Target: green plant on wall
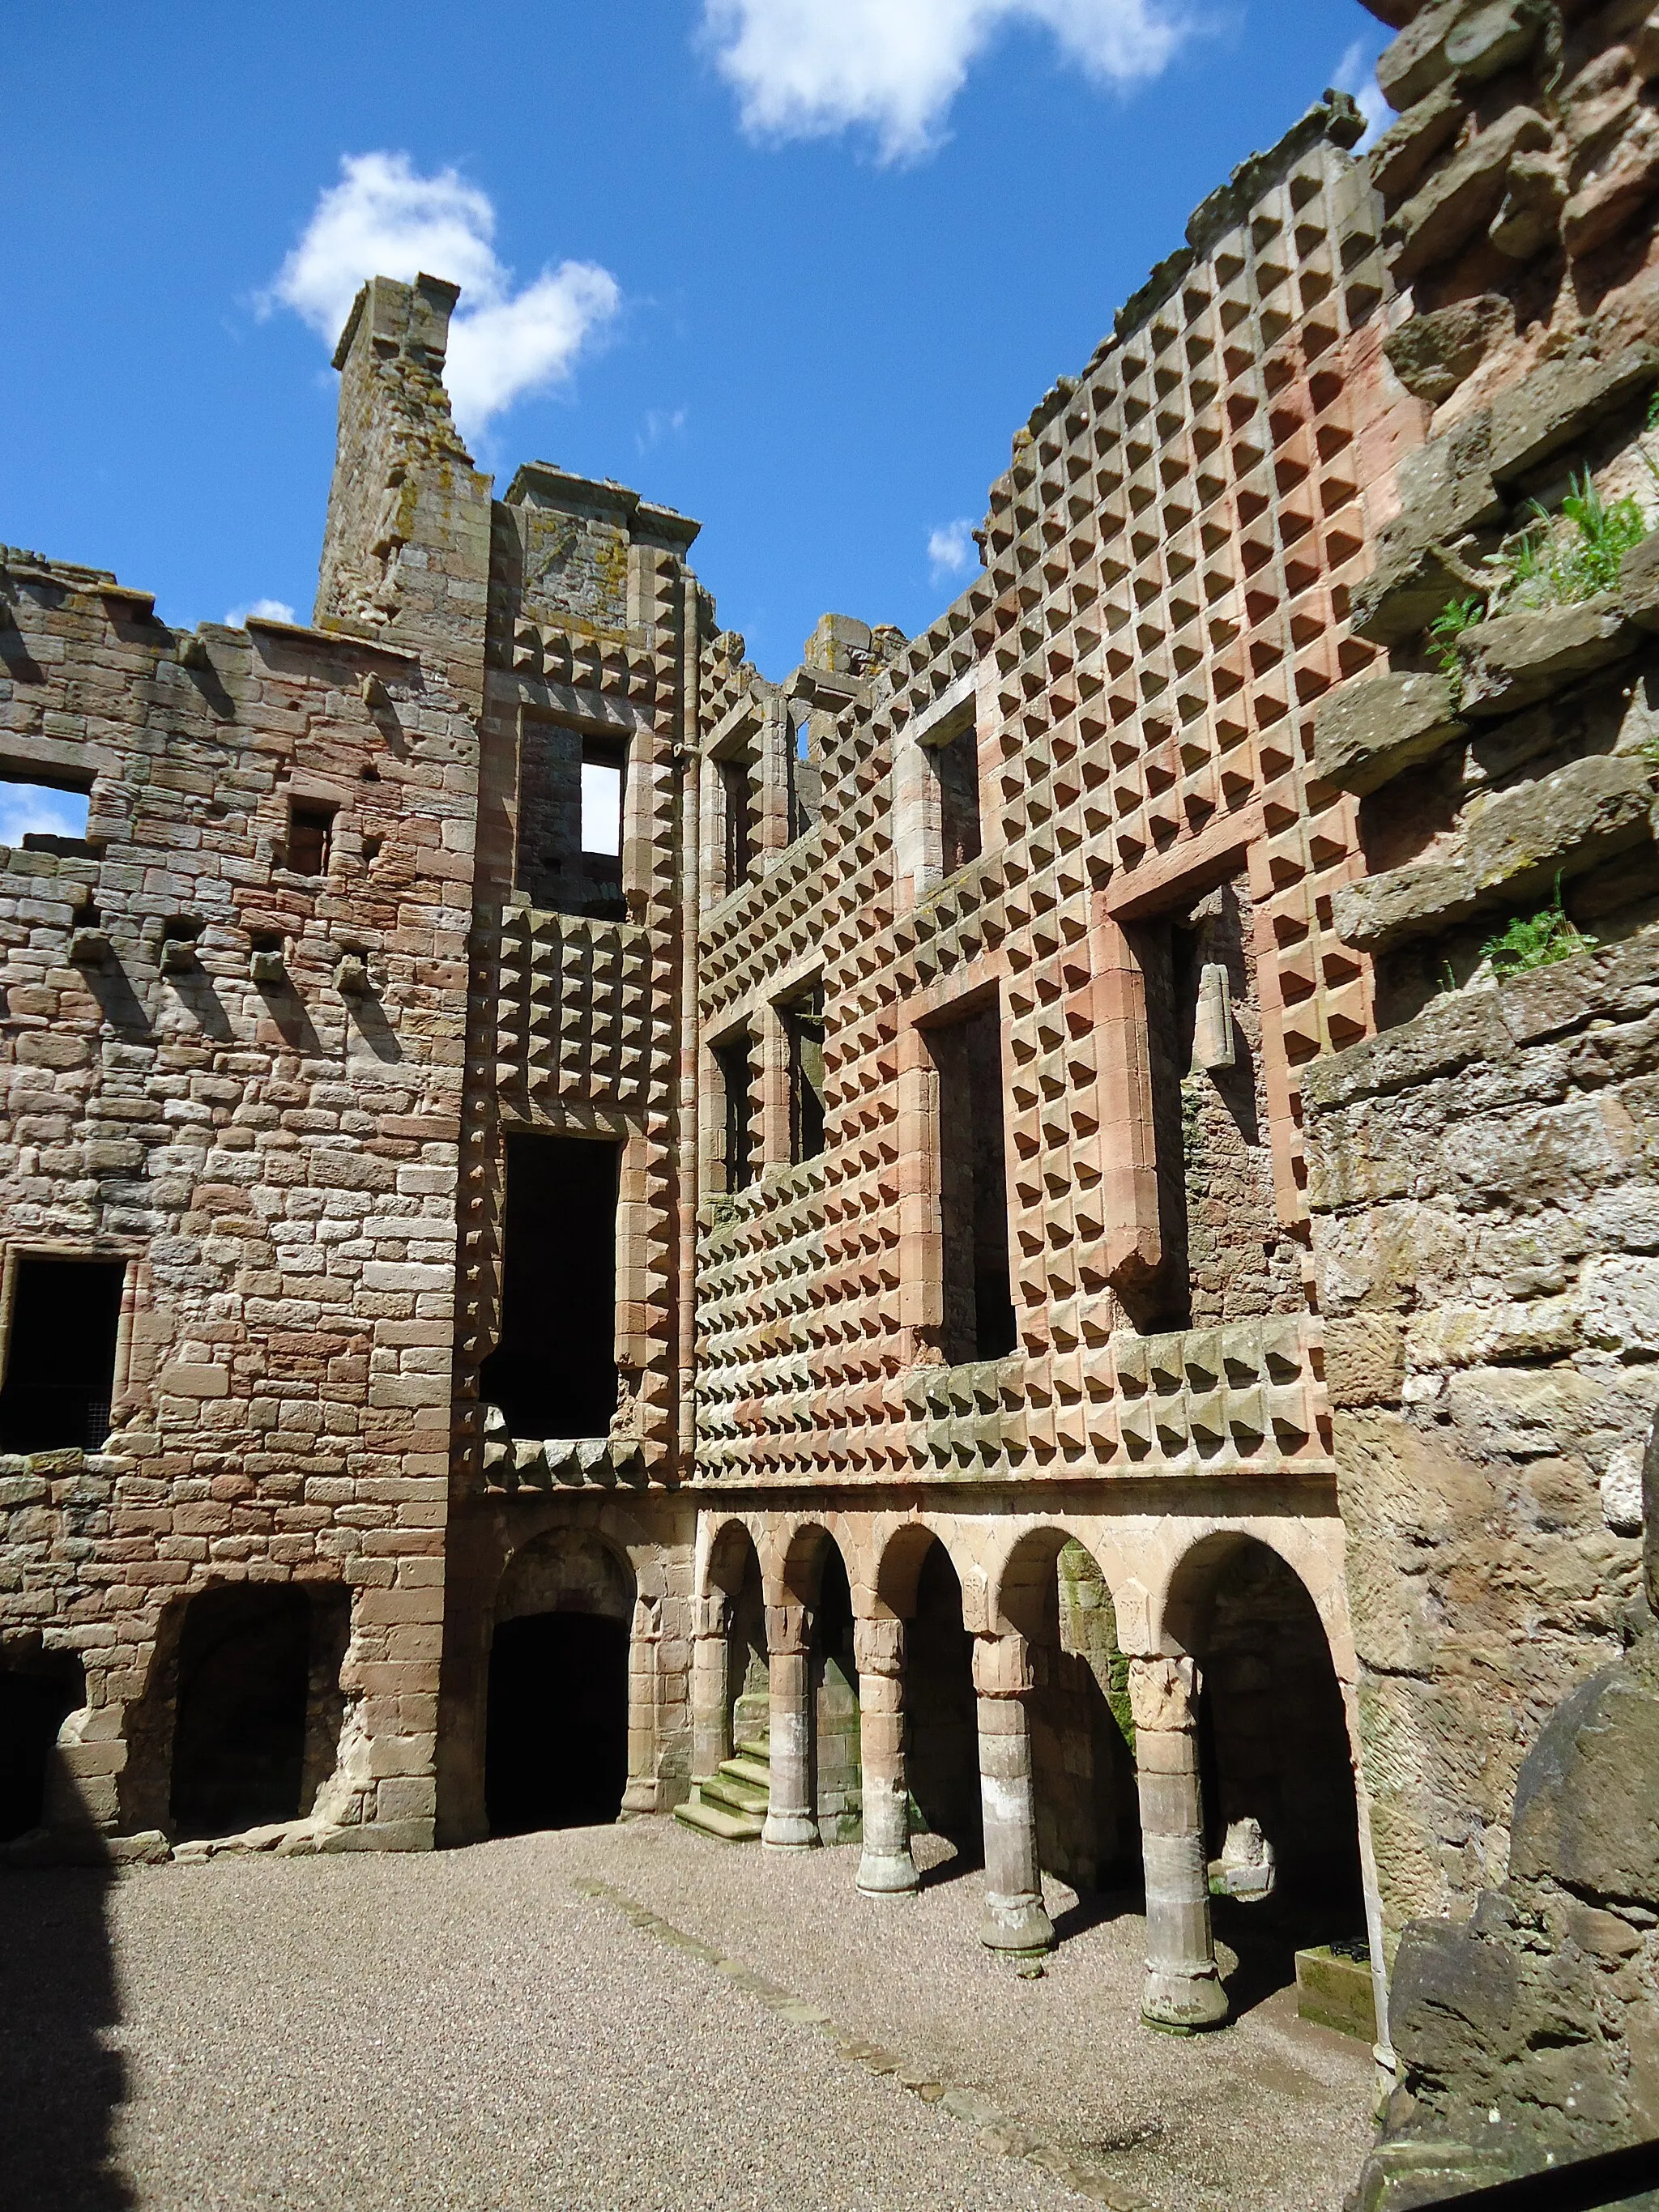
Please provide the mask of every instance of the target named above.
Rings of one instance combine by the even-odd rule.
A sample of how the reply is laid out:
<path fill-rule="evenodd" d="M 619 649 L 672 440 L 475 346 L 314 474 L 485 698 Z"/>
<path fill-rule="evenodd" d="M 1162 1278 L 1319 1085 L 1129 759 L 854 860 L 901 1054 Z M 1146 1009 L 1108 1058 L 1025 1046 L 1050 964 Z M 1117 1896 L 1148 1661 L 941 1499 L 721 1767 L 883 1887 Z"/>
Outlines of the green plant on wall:
<path fill-rule="evenodd" d="M 1587 470 L 1573 478 L 1556 517 L 1534 501 L 1530 525 L 1496 557 L 1504 606 L 1510 611 L 1576 603 L 1614 586 L 1625 556 L 1649 533 L 1639 501 L 1630 495 L 1608 501 Z"/>
<path fill-rule="evenodd" d="M 1579 930 L 1566 914 L 1562 901 L 1561 881 L 1558 876 L 1553 902 L 1530 915 L 1514 917 L 1503 932 L 1487 939 L 1481 948 L 1480 962 L 1498 981 L 1598 949 L 1595 938 Z"/>
<path fill-rule="evenodd" d="M 1450 602 L 1428 627 L 1432 652 L 1443 673 L 1455 683 L 1462 675 L 1456 641 L 1463 632 L 1485 619 L 1485 604 L 1476 596 Z"/>

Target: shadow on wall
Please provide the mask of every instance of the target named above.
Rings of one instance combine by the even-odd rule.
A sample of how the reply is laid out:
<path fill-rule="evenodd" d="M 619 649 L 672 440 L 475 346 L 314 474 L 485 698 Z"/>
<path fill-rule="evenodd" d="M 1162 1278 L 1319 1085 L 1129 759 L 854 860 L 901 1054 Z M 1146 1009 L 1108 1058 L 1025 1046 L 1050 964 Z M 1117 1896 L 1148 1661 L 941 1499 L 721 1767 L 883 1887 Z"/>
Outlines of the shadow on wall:
<path fill-rule="evenodd" d="M 0 2209 L 15 2212 L 113 2212 L 137 2203 L 134 2191 L 111 2161 L 114 2113 L 125 2097 L 125 2062 L 104 2040 L 121 2018 L 106 1921 L 106 1893 L 112 1877 L 104 1869 L 0 1870 Z"/>

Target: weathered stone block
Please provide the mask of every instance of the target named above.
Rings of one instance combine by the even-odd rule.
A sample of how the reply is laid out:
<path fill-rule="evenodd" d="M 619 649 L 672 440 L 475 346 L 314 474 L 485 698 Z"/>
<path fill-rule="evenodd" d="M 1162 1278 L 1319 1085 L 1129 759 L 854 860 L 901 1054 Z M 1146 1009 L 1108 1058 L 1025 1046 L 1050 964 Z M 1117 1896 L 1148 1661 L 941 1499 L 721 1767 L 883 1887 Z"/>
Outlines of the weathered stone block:
<path fill-rule="evenodd" d="M 1490 473 L 1499 484 L 1507 484 L 1536 468 L 1653 382 L 1659 371 L 1659 347 L 1644 339 L 1621 346 L 1607 356 L 1587 350 L 1543 362 L 1516 384 L 1497 395 L 1491 408 Z"/>
<path fill-rule="evenodd" d="M 1328 1395 L 1333 1407 L 1398 1405 L 1405 1373 L 1404 1323 L 1395 1315 L 1362 1313 L 1328 1317 L 1325 1334 L 1325 1373 Z"/>
<path fill-rule="evenodd" d="M 1396 280 L 1403 283 L 1455 252 L 1489 223 L 1503 202 L 1510 161 L 1517 153 L 1542 151 L 1553 143 L 1549 125 L 1534 110 L 1515 108 L 1472 141 L 1390 216 L 1384 228 L 1384 243 L 1393 246 Z"/>
<path fill-rule="evenodd" d="M 1615 594 L 1605 592 L 1577 604 L 1500 616 L 1465 630 L 1456 642 L 1464 672 L 1459 703 L 1463 713 L 1474 718 L 1494 718 L 1538 702 L 1580 677 L 1621 659 L 1634 648 L 1638 638 Z"/>
<path fill-rule="evenodd" d="M 1413 396 L 1437 405 L 1472 374 L 1491 347 L 1513 322 L 1513 310 L 1502 295 L 1489 293 L 1413 317 L 1384 340 L 1384 353 L 1401 381 Z M 1449 102 L 1455 114 L 1462 112 L 1457 103 Z"/>
<path fill-rule="evenodd" d="M 1395 204 L 1412 190 L 1431 161 L 1455 137 L 1468 111 L 1468 104 L 1451 82 L 1440 85 L 1415 103 L 1383 134 L 1368 156 L 1372 181 L 1387 203 Z"/>
<path fill-rule="evenodd" d="M 1394 673 L 1352 683 L 1328 696 L 1316 710 L 1315 724 L 1315 769 L 1322 781 L 1360 795 L 1371 792 L 1406 769 L 1433 755 L 1463 732 L 1452 687 L 1445 678 L 1433 675 Z"/>
<path fill-rule="evenodd" d="M 1650 836 L 1651 783 L 1644 763 L 1602 755 L 1570 764 L 1547 777 L 1496 796 L 1470 817 L 1461 862 L 1419 864 L 1385 873 L 1340 889 L 1334 901 L 1335 927 L 1346 941 L 1373 951 L 1448 927 L 1480 914 L 1547 893 L 1558 876 L 1573 876 Z"/>

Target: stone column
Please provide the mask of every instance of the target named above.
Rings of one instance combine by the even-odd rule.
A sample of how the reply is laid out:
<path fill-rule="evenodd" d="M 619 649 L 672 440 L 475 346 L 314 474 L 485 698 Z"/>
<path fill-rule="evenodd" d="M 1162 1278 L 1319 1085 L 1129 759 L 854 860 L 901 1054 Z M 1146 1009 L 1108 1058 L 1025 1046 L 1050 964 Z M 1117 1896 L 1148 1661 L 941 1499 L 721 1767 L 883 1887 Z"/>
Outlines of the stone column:
<path fill-rule="evenodd" d="M 762 1842 L 773 1850 L 806 1850 L 820 1844 L 812 1788 L 812 1723 L 809 1620 L 805 1607 L 796 1603 L 766 1607 L 769 1692 L 770 1790 Z"/>
<path fill-rule="evenodd" d="M 1030 1651 L 1022 1635 L 976 1636 L 973 1655 L 973 1678 L 977 1694 L 978 1737 L 985 1859 L 985 1910 L 980 1929 L 981 1941 L 990 1948 L 1024 1954 L 1048 1949 L 1053 1946 L 1054 1931 L 1042 1902 L 1037 1855 L 1030 1737 L 1026 1698 L 1034 1685 Z"/>
<path fill-rule="evenodd" d="M 1141 2013 L 1148 2025 L 1172 2032 L 1191 2033 L 1218 2025 L 1228 2016 L 1228 2000 L 1218 1977 L 1213 1950 L 1197 1742 L 1197 1671 L 1191 1658 L 1139 1658 L 1131 1661 L 1129 1688 L 1134 1723 L 1146 1896 L 1147 1966 Z"/>
<path fill-rule="evenodd" d="M 694 1601 L 690 1692 L 692 1712 L 692 1781 L 713 1778 L 721 1764 L 732 1755 L 728 1639 L 730 1601 L 723 1591 Z"/>
<path fill-rule="evenodd" d="M 893 1619 L 859 1619 L 854 1624 L 854 1647 L 860 1680 L 863 1849 L 856 1881 L 859 1890 L 873 1895 L 915 1893 L 919 1881 L 910 1850 L 908 1783 L 904 1748 L 904 1622 Z"/>
<path fill-rule="evenodd" d="M 629 1643 L 628 1696 L 628 1778 L 620 1808 L 623 1816 L 659 1811 L 657 1700 L 659 1648 L 660 1638 L 660 1598 L 641 1596 L 635 1600 Z"/>

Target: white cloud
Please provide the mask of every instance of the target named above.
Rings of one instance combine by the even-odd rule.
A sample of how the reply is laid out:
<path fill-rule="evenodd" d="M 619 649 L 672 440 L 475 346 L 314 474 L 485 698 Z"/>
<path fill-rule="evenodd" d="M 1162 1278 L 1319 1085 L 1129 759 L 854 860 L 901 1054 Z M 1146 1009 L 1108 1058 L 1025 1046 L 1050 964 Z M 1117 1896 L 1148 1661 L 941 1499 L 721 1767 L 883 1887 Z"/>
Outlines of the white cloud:
<path fill-rule="evenodd" d="M 1097 83 L 1126 86 L 1156 76 L 1170 59 L 1188 28 L 1182 0 L 704 0 L 704 23 L 722 72 L 738 91 L 744 128 L 763 138 L 825 137 L 857 124 L 873 129 L 882 160 L 914 158 L 936 142 L 969 67 L 1000 27 L 1022 22 L 1052 31 L 1064 55 Z"/>
<path fill-rule="evenodd" d="M 87 795 L 23 783 L 0 783 L 0 845 L 16 849 L 28 835 L 48 835 L 78 839 L 85 836 L 88 804 Z"/>
<path fill-rule="evenodd" d="M 930 532 L 927 542 L 927 553 L 935 584 L 964 573 L 979 564 L 978 548 L 972 534 L 974 526 L 969 519 L 962 518 Z"/>
<path fill-rule="evenodd" d="M 270 598 L 260 598 L 248 604 L 228 611 L 224 617 L 225 625 L 238 628 L 243 627 L 250 617 L 292 624 L 296 621 L 295 610 L 287 603 Z"/>
<path fill-rule="evenodd" d="M 1371 45 L 1364 40 L 1354 41 L 1346 51 L 1331 81 L 1334 88 L 1350 93 L 1356 99 L 1366 124 L 1366 131 L 1356 150 L 1363 150 L 1371 145 L 1391 118 L 1391 112 L 1376 81 L 1375 59 Z"/>
<path fill-rule="evenodd" d="M 622 295 L 614 276 L 596 264 L 566 260 L 516 291 L 493 246 L 496 213 L 488 195 L 450 168 L 422 177 L 404 155 L 380 151 L 342 158 L 342 181 L 322 192 L 309 222 L 260 303 L 290 307 L 333 346 L 361 283 L 377 273 L 408 281 L 424 272 L 460 285 L 462 298 L 452 323 L 445 379 L 459 425 L 471 434 L 518 398 L 567 377 L 582 345 L 616 313 Z"/>
<path fill-rule="evenodd" d="M 641 430 L 635 434 L 636 450 L 642 455 L 647 453 L 666 437 L 678 435 L 684 429 L 688 419 L 688 410 L 683 406 L 672 410 L 658 409 L 647 410 Z"/>

